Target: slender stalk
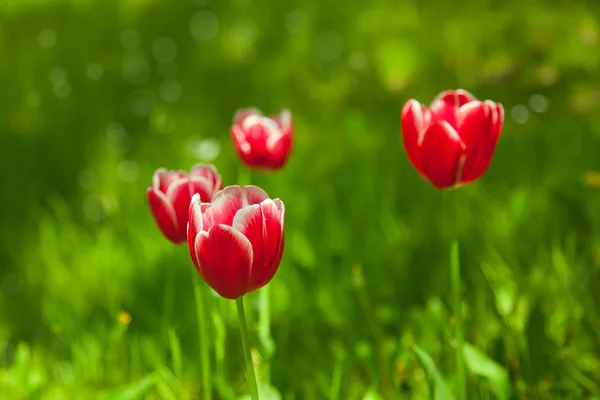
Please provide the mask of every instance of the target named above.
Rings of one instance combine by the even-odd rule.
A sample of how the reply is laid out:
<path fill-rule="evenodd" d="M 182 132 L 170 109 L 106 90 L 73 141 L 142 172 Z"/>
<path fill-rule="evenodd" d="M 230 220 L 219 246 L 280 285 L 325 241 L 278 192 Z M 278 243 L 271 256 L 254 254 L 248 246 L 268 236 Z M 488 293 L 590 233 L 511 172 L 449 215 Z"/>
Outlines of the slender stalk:
<path fill-rule="evenodd" d="M 252 400 L 259 400 L 257 384 L 249 343 L 249 336 L 247 327 L 243 301 L 243 296 L 235 300 L 240 324 L 240 328 L 246 369 L 249 392 Z"/>
<path fill-rule="evenodd" d="M 465 399 L 466 387 L 466 379 L 464 359 L 463 348 L 464 350 L 463 323 L 461 304 L 461 283 L 460 270 L 459 249 L 458 240 L 455 240 L 452 245 L 451 252 L 451 258 L 450 269 L 452 292 L 452 300 L 454 312 L 455 322 L 456 350 L 456 372 L 458 384 L 458 399 Z"/>
<path fill-rule="evenodd" d="M 211 400 L 212 396 L 212 381 L 210 363 L 210 351 L 209 346 L 207 315 L 209 311 L 206 307 L 206 303 L 200 283 L 197 275 L 194 271 L 193 281 L 194 287 L 194 294 L 196 306 L 198 328 L 201 365 L 202 386 L 203 400 Z"/>
<path fill-rule="evenodd" d="M 450 194 L 452 198 L 451 200 L 454 225 L 454 238 L 451 246 L 450 259 L 450 274 L 452 301 L 455 323 L 456 350 L 455 354 L 458 400 L 466 399 L 466 375 L 464 357 L 464 345 L 463 326 L 462 303 L 461 278 L 459 250 L 458 231 L 458 220 L 457 193 L 453 190 Z"/>
<path fill-rule="evenodd" d="M 341 360 L 336 363 L 333 373 L 332 383 L 331 383 L 329 399 L 332 400 L 339 400 L 340 394 L 341 383 L 342 369 L 342 362 Z"/>
<path fill-rule="evenodd" d="M 262 383 L 270 383 L 270 363 L 274 350 L 274 344 L 271 336 L 270 323 L 270 301 L 269 284 L 259 290 L 260 305 L 259 312 L 259 338 L 261 343 L 263 362 L 262 362 L 260 374 Z"/>

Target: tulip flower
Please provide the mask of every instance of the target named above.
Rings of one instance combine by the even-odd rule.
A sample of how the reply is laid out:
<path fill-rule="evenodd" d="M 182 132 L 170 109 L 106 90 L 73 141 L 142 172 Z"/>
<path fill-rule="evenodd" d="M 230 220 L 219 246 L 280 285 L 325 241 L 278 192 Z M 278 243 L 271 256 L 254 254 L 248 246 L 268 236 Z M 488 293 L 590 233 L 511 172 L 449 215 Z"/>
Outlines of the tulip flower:
<path fill-rule="evenodd" d="M 187 226 L 189 211 L 189 207 L 192 196 L 197 195 L 204 201 L 210 202 L 214 195 L 222 188 L 222 179 L 214 165 L 208 164 L 196 164 L 187 175 L 184 171 L 168 171 L 162 167 L 153 174 L 152 186 L 147 189 L 146 193 L 151 212 L 163 235 L 174 244 L 185 243 L 187 236 Z"/>
<path fill-rule="evenodd" d="M 236 151 L 243 162 L 251 168 L 261 168 L 275 170 L 282 168 L 286 162 L 291 150 L 293 139 L 292 115 L 289 110 L 285 109 L 277 116 L 266 117 L 256 108 L 247 108 L 236 112 L 231 130 L 231 134 Z"/>
<path fill-rule="evenodd" d="M 284 242 L 284 224 L 285 210 L 283 202 L 278 199 L 272 200 L 261 188 L 254 186 L 229 186 L 216 194 L 211 202 L 203 202 L 201 196 L 195 194 L 189 208 L 188 243 L 192 260 L 203 280 L 221 296 L 228 299 L 236 299 L 265 285 L 272 279 L 278 268 L 282 257 Z"/>
<path fill-rule="evenodd" d="M 404 145 L 410 161 L 422 177 L 428 180 L 436 187 L 440 189 L 452 188 L 475 181 L 485 173 L 489 166 L 503 126 L 504 112 L 502 105 L 488 100 L 480 101 L 466 91 L 465 90 L 444 91 L 437 96 L 429 108 L 412 99 L 405 104 L 401 114 L 401 121 Z"/>

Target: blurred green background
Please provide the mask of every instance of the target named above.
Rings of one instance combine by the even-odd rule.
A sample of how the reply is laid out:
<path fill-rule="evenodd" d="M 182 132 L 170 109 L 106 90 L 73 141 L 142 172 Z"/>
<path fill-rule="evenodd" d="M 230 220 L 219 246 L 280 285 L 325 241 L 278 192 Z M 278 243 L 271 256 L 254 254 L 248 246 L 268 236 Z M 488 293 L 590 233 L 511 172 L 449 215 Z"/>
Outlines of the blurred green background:
<path fill-rule="evenodd" d="M 272 330 L 277 349 L 271 366 L 272 384 L 284 399 L 325 399 L 430 398 L 429 380 L 441 388 L 436 372 L 455 390 L 454 335 L 448 272 L 450 242 L 458 234 L 463 269 L 465 337 L 469 344 L 469 399 L 600 399 L 600 116 L 600 2 L 590 0 L 424 1 L 260 0 L 178 1 L 4 0 L 0 1 L 0 224 L 0 399 L 200 399 L 200 363 L 192 279 L 195 273 L 186 246 L 174 247 L 162 237 L 149 212 L 144 193 L 157 167 L 188 169 L 196 162 L 215 162 L 226 184 L 235 184 L 244 173 L 228 137 L 234 110 L 255 105 L 270 115 L 288 106 L 295 117 L 296 144 L 287 166 L 278 173 L 252 173 L 252 182 L 286 203 L 286 246 L 281 267 L 271 284 Z M 428 104 L 438 92 L 459 87 L 502 103 L 506 110 L 505 128 L 489 171 L 479 182 L 452 192 L 440 192 L 421 179 L 406 159 L 400 136 L 400 109 L 410 97 Z M 246 386 L 234 303 L 212 296 L 211 325 L 216 399 L 234 399 L 244 394 Z M 256 333 L 257 295 L 247 298 L 251 332 Z M 416 357 L 420 349 L 431 356 L 437 371 Z M 458 227 L 447 205 L 456 196 Z"/>

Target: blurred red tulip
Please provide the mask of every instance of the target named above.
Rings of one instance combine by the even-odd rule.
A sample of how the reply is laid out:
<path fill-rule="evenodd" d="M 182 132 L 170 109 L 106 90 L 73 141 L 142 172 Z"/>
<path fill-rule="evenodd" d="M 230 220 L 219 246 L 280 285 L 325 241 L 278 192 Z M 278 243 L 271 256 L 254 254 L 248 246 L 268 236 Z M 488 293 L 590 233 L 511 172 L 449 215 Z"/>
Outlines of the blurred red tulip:
<path fill-rule="evenodd" d="M 502 129 L 504 118 L 504 110 L 501 104 L 488 100 L 481 102 L 465 90 L 444 91 L 437 96 L 429 108 L 412 99 L 407 102 L 402 110 L 401 121 L 404 145 L 408 156 L 411 162 L 421 175 L 439 189 L 452 188 L 472 182 L 482 176 L 486 171 L 490 163 Z"/>
<path fill-rule="evenodd" d="M 191 170 L 189 175 L 182 171 L 168 171 L 163 168 L 159 169 L 154 173 L 152 185 L 146 192 L 149 205 L 154 218 L 165 237 L 173 243 L 178 244 L 185 242 L 187 236 L 186 231 L 190 202 L 193 195 L 198 194 L 203 201 L 211 201 L 213 197 L 222 187 L 222 179 L 214 165 L 208 164 L 197 164 Z"/>
<path fill-rule="evenodd" d="M 293 134 L 292 115 L 289 110 L 284 109 L 279 116 L 264 117 L 258 109 L 248 108 L 236 112 L 231 132 L 235 148 L 239 156 L 246 165 L 252 168 L 262 168 L 276 170 L 281 168 L 287 161 L 293 142 Z"/>
<path fill-rule="evenodd" d="M 230 186 L 217 193 L 211 203 L 203 202 L 200 196 L 195 195 L 189 208 L 188 243 L 193 262 L 205 282 L 224 298 L 236 299 L 265 285 L 272 279 L 278 268 L 282 257 L 284 242 L 284 224 L 285 210 L 283 202 L 278 199 L 271 200 L 263 190 L 255 186 Z"/>

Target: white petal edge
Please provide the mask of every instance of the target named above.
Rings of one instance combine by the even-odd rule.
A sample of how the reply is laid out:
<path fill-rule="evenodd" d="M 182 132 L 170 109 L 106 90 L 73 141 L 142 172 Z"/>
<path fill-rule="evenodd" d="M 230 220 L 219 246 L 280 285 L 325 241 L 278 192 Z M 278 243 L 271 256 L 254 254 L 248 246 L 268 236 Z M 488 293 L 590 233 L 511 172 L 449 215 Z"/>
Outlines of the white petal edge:
<path fill-rule="evenodd" d="M 291 126 L 292 119 L 292 115 L 289 109 L 286 108 L 281 111 L 280 116 L 281 124 L 281 128 L 290 128 Z"/>
<path fill-rule="evenodd" d="M 279 136 L 282 134 L 279 126 L 272 118 L 256 115 L 250 115 L 243 121 L 242 126 L 242 131 L 247 131 L 251 129 L 254 125 L 259 124 L 263 126 L 266 130 L 269 138 L 273 136 Z"/>
<path fill-rule="evenodd" d="M 448 122 L 444 120 L 438 122 L 444 129 L 449 136 L 460 143 L 462 150 L 466 150 L 466 146 L 455 129 Z"/>
<path fill-rule="evenodd" d="M 175 189 L 182 185 L 189 185 L 189 181 L 187 177 L 183 178 L 181 178 L 173 180 L 167 189 L 166 195 L 168 199 L 172 199 L 173 191 L 174 193 Z"/>
<path fill-rule="evenodd" d="M 233 123 L 235 124 L 240 114 L 247 112 L 248 114 L 246 118 L 251 115 L 262 115 L 262 113 L 258 108 L 254 107 L 250 107 L 248 108 L 243 108 L 236 111 L 233 118 Z"/>
<path fill-rule="evenodd" d="M 214 193 L 214 189 L 213 184 L 208 178 L 204 177 L 197 176 L 189 179 L 189 183 L 196 182 L 201 182 L 205 192 L 211 195 Z M 190 193 L 190 195 L 198 194 L 192 192 L 192 187 L 191 183 L 189 187 Z M 212 198 L 207 200 L 212 200 Z"/>
<path fill-rule="evenodd" d="M 484 103 L 487 107 L 486 108 L 486 118 L 488 115 L 488 113 L 491 113 L 491 126 L 494 127 L 498 120 L 498 113 L 496 108 L 496 104 L 493 101 L 489 100 L 485 100 Z"/>
<path fill-rule="evenodd" d="M 236 230 L 241 233 L 243 229 L 247 226 L 248 218 L 251 212 L 258 209 L 260 211 L 260 204 L 255 204 L 253 205 L 249 205 L 244 207 L 237 211 L 233 218 L 232 227 Z M 264 215 L 263 218 L 263 228 L 264 226 Z M 266 201 L 271 199 L 267 199 Z M 264 231 L 263 236 L 264 238 Z"/>
<path fill-rule="evenodd" d="M 160 186 L 160 175 L 169 172 L 164 168 L 159 168 L 154 172 L 152 180 L 152 188 L 156 190 L 159 190 Z"/>
<path fill-rule="evenodd" d="M 273 200 L 273 201 L 278 209 L 280 210 L 281 214 L 280 219 L 281 217 L 281 224 L 282 236 L 283 234 L 284 227 L 285 213 L 285 206 L 283 202 L 278 198 L 277 198 Z"/>
<path fill-rule="evenodd" d="M 195 177 L 199 175 L 196 171 L 206 169 L 210 170 L 214 176 L 218 176 L 219 175 L 217 170 L 214 164 L 200 163 L 198 163 L 193 166 L 192 167 L 190 171 L 190 177 Z"/>
<path fill-rule="evenodd" d="M 169 215 L 177 231 L 179 228 L 175 210 L 172 204 L 167 196 L 159 190 L 157 189 L 151 189 L 152 192 L 159 198 Z"/>
<path fill-rule="evenodd" d="M 457 119 L 456 124 L 459 130 L 467 115 L 474 111 L 477 108 L 483 104 L 483 103 L 477 100 L 465 104 L 459 108 L 457 115 Z"/>
<path fill-rule="evenodd" d="M 439 100 L 445 96 L 450 93 L 454 93 L 458 95 L 463 94 L 467 96 L 470 100 L 470 101 L 474 101 L 478 99 L 474 96 L 474 95 L 467 91 L 463 89 L 457 89 L 455 90 L 447 90 L 443 91 L 437 95 L 434 99 L 431 104 L 432 104 L 436 101 Z"/>
<path fill-rule="evenodd" d="M 282 131 L 281 135 L 275 135 L 269 136 L 266 142 L 266 147 L 269 152 L 272 152 L 275 148 L 279 142 L 279 141 L 284 140 L 289 133 L 283 133 Z M 289 132 L 289 130 L 285 131 Z"/>
<path fill-rule="evenodd" d="M 268 194 L 264 190 L 257 186 L 251 185 L 244 186 L 242 187 L 238 185 L 230 185 L 217 192 L 213 198 L 211 204 L 211 208 L 216 208 L 218 209 L 223 206 L 226 202 L 229 196 L 240 196 L 242 203 L 242 208 L 249 204 L 248 199 L 248 193 L 251 192 L 260 199 L 259 203 L 269 198 Z"/>
<path fill-rule="evenodd" d="M 201 198 L 200 198 L 199 194 L 194 194 L 191 200 L 190 205 L 190 215 L 187 228 L 189 234 L 190 227 L 194 224 L 195 232 L 199 233 L 203 230 Z"/>

